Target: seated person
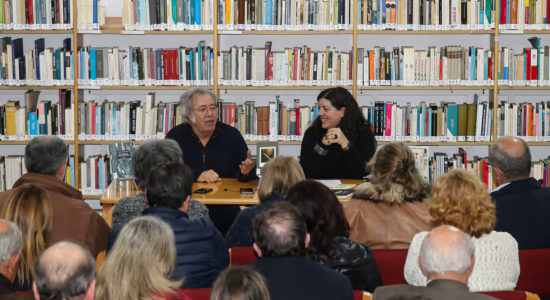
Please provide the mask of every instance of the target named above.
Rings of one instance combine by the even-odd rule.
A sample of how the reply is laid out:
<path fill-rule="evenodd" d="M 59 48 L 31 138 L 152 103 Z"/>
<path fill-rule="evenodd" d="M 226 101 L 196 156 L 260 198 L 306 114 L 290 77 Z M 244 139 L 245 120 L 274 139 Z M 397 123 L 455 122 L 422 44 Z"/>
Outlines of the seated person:
<path fill-rule="evenodd" d="M 141 191 L 145 191 L 147 177 L 151 169 L 159 164 L 176 161 L 182 162 L 182 153 L 180 148 L 177 143 L 172 140 L 162 139 L 151 139 L 145 141 L 137 148 L 132 157 L 132 165 L 136 185 Z M 112 222 L 113 226 L 122 225 L 128 222 L 134 218 L 141 215 L 141 212 L 149 206 L 145 200 L 145 194 L 142 192 L 134 196 L 122 198 L 116 204 L 112 216 Z M 199 201 L 191 199 L 189 203 L 188 215 L 190 219 L 197 219 L 203 217 L 208 216 L 208 210 L 205 205 Z"/>
<path fill-rule="evenodd" d="M 251 153 L 239 131 L 233 127 L 217 121 L 217 106 L 215 94 L 207 89 L 198 87 L 187 90 L 181 97 L 179 105 L 181 109 L 184 122 L 169 131 L 165 138 L 175 140 L 179 145 L 183 153 L 183 161 L 189 165 L 193 172 L 193 180 L 200 182 L 216 182 L 224 178 L 236 178 L 241 181 L 257 180 L 255 163 L 252 159 Z M 238 205 L 208 205 L 210 217 L 224 236 L 240 210 Z"/>
<path fill-rule="evenodd" d="M 95 300 L 128 299 L 156 299 L 161 300 L 190 299 L 179 290 L 184 280 L 175 281 L 169 280 L 175 266 L 176 252 L 174 234 L 170 226 L 158 218 L 150 216 L 142 216 L 134 219 L 125 225 L 121 231 L 113 248 L 102 265 L 97 278 Z"/>
<path fill-rule="evenodd" d="M 266 280 L 259 272 L 247 267 L 242 266 L 240 267 L 229 267 L 224 270 L 216 280 L 211 291 L 210 300 L 226 300 L 230 299 L 241 300 L 270 300 L 269 290 L 268 289 Z"/>
<path fill-rule="evenodd" d="M 267 279 L 271 300 L 298 300 L 307 299 L 326 300 L 341 299 L 350 300 L 354 299 L 352 287 L 348 278 L 342 274 L 305 257 L 307 247 L 310 240 L 306 225 L 300 212 L 293 206 L 286 202 L 277 202 L 271 204 L 253 219 L 253 229 L 255 242 L 253 246 L 256 253 L 260 259 L 249 266 L 259 271 Z"/>
<path fill-rule="evenodd" d="M 367 166 L 371 174 L 370 182 L 363 183 L 356 188 L 352 199 L 343 204 L 345 214 L 351 228 L 350 239 L 368 245 L 373 249 L 407 249 L 414 235 L 419 232 L 429 229 L 429 215 L 425 200 L 430 194 L 430 184 L 424 180 L 415 166 L 415 160 L 412 151 L 403 143 L 389 143 L 382 146 L 376 153 Z"/>
<path fill-rule="evenodd" d="M 365 119 L 352 95 L 347 89 L 340 87 L 325 89 L 318 95 L 317 99 L 319 108 L 318 117 L 306 131 L 301 145 L 300 162 L 307 178 L 325 179 L 329 178 L 349 178 L 362 179 L 366 174 L 365 165 L 373 155 L 376 149 L 376 141 L 369 125 Z"/>
<path fill-rule="evenodd" d="M 20 293 L 15 290 L 12 284 L 13 284 L 17 273 L 23 246 L 22 234 L 17 225 L 12 222 L 6 220 L 0 219 L 0 245 L 3 245 L 0 248 L 0 299 L 9 300 L 29 300 L 33 299 L 32 295 L 28 293 Z"/>
<path fill-rule="evenodd" d="M 294 185 L 287 194 L 287 201 L 298 208 L 304 217 L 310 237 L 310 242 L 307 251 L 307 256 L 311 259 L 340 272 L 350 279 L 354 290 L 362 290 L 373 292 L 376 287 L 382 285 L 382 279 L 371 249 L 366 245 L 349 240 L 349 225 L 344 215 L 342 207 L 334 192 L 321 183 L 311 180 L 307 180 Z"/>
<path fill-rule="evenodd" d="M 296 183 L 305 179 L 303 171 L 299 163 L 293 157 L 281 156 L 277 156 L 265 164 L 263 171 L 263 175 L 258 188 L 258 195 L 260 199 L 260 204 L 249 207 L 240 211 L 227 233 L 225 238 L 228 247 L 246 246 L 250 246 L 254 243 L 252 231 L 252 220 L 258 213 L 264 209 L 267 204 L 276 201 L 282 201 L 290 187 Z"/>
<path fill-rule="evenodd" d="M 377 288 L 373 296 L 375 300 L 395 299 L 399 296 L 406 295 L 412 296 L 415 295 L 427 297 L 419 299 L 445 299 L 454 300 L 471 299 L 478 300 L 495 298 L 486 295 L 473 293 L 468 290 L 468 278 L 471 274 L 477 260 L 474 255 L 474 245 L 469 236 L 453 226 L 443 225 L 432 230 L 421 243 L 420 256 L 416 259 L 419 266 L 428 279 L 429 283 L 425 286 L 420 287 L 405 284 L 385 286 Z"/>
<path fill-rule="evenodd" d="M 176 267 L 170 279 L 177 281 L 185 278 L 184 288 L 210 287 L 220 271 L 224 269 L 229 263 L 228 249 L 222 236 L 209 218 L 202 218 L 194 220 L 189 219 L 187 212 L 192 190 L 192 171 L 183 162 L 171 162 L 154 167 L 149 174 L 145 190 L 146 198 L 150 206 L 142 212 L 142 216 L 154 216 L 166 222 L 172 229 L 175 236 L 176 254 Z M 113 230 L 110 239 L 116 242 L 117 231 Z"/>
<path fill-rule="evenodd" d="M 437 178 L 434 184 L 432 197 L 429 202 L 429 211 L 432 218 L 431 223 L 433 227 L 444 225 L 452 225 L 471 235 L 475 248 L 476 263 L 468 280 L 468 285 L 471 291 L 497 291 L 514 290 L 520 273 L 520 269 L 517 243 L 511 235 L 505 232 L 499 232 L 493 231 L 496 222 L 495 207 L 483 183 L 473 175 L 464 170 L 453 170 Z M 422 232 L 415 235 L 410 246 L 404 270 L 405 278 L 407 283 L 418 286 L 425 286 L 428 280 L 422 272 L 418 263 L 418 258 L 420 247 L 428 232 Z"/>

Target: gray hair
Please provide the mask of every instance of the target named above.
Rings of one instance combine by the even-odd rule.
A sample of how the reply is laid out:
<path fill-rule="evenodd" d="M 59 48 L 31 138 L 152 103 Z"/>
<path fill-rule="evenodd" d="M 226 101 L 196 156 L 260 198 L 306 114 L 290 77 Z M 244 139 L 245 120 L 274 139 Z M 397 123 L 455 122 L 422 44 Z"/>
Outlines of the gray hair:
<path fill-rule="evenodd" d="M 57 300 L 72 299 L 85 295 L 91 283 L 95 278 L 96 263 L 89 251 L 76 243 L 66 241 L 62 241 L 51 246 L 40 255 L 35 264 L 34 280 L 41 299 Z"/>
<path fill-rule="evenodd" d="M 217 101 L 216 96 L 211 90 L 201 87 L 195 87 L 197 88 L 192 88 L 183 93 L 181 97 L 180 96 L 179 106 L 183 119 L 185 123 L 190 123 L 191 120 L 188 118 L 187 113 L 193 111 L 193 97 L 204 94 L 209 94 L 213 99 L 215 104 Z"/>
<path fill-rule="evenodd" d="M 443 225 L 433 229 L 426 237 L 422 243 L 420 251 L 420 256 L 425 274 L 443 274 L 448 271 L 456 272 L 460 274 L 464 274 L 470 266 L 471 260 L 474 254 L 475 246 L 470 236 L 454 226 L 447 225 Z M 443 242 L 432 237 L 433 232 L 442 229 L 449 229 L 459 234 L 454 236 Z"/>
<path fill-rule="evenodd" d="M 174 140 L 168 139 L 151 139 L 143 142 L 134 153 L 132 157 L 132 167 L 133 167 L 136 185 L 142 190 L 144 190 L 146 186 L 148 176 L 151 170 L 158 165 L 170 162 L 183 162 L 183 158 L 182 151 L 178 144 Z"/>
<path fill-rule="evenodd" d="M 0 265 L 2 265 L 7 261 L 15 254 L 20 254 L 22 250 L 23 244 L 22 238 L 22 234 L 20 230 L 16 224 L 10 221 L 4 219 L 0 219 L 0 221 L 8 225 L 6 229 L 0 232 Z"/>
<path fill-rule="evenodd" d="M 68 161 L 69 153 L 68 149 L 63 140 L 56 136 L 39 136 L 32 139 L 25 148 L 25 164 L 28 172 L 49 175 L 56 175 L 64 163 Z"/>
<path fill-rule="evenodd" d="M 501 149 L 501 144 L 498 140 L 491 145 L 489 149 L 489 160 L 492 165 L 497 168 L 501 170 L 502 174 L 509 180 L 513 180 L 518 178 L 522 178 L 529 177 L 531 168 L 531 154 L 529 148 L 527 144 L 523 139 L 518 138 L 516 139 L 520 140 L 523 146 L 523 153 L 520 157 L 515 157 L 510 155 Z"/>

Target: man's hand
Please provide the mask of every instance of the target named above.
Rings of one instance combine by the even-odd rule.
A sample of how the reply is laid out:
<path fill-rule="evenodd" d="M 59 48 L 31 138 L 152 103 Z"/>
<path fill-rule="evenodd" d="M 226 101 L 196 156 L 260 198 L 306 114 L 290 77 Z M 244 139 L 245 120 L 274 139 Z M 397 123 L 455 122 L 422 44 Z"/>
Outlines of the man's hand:
<path fill-rule="evenodd" d="M 210 169 L 201 173 L 197 180 L 199 182 L 205 182 L 209 183 L 221 181 L 221 179 L 218 174 L 214 171 Z"/>
<path fill-rule="evenodd" d="M 246 175 L 248 175 L 253 168 L 254 168 L 255 164 L 254 160 L 252 159 L 252 155 L 250 150 L 248 150 L 247 153 L 247 157 L 244 161 L 243 160 L 239 166 L 241 174 Z"/>

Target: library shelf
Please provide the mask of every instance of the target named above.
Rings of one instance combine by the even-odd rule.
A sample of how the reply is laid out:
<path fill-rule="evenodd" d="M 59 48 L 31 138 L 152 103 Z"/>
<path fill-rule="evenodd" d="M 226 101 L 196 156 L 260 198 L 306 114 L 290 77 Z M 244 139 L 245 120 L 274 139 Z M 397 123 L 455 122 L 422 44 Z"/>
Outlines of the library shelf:
<path fill-rule="evenodd" d="M 493 30 L 357 30 L 357 35 L 373 35 L 377 34 L 390 35 L 450 35 L 456 35 L 487 34 L 494 34 L 496 30 L 492 29 Z"/>
<path fill-rule="evenodd" d="M 172 86 L 145 86 L 141 85 L 137 86 L 115 86 L 107 85 L 101 86 L 79 85 L 78 89 L 81 90 L 181 90 L 188 89 L 196 87 L 201 87 L 209 89 L 215 88 L 211 85 L 192 85 L 178 86 L 180 85 Z"/>
<path fill-rule="evenodd" d="M 336 85 L 324 86 L 308 86 L 310 85 L 305 86 L 301 85 L 299 86 L 289 85 L 283 86 L 271 85 L 263 86 L 231 85 L 225 86 L 227 85 L 218 85 L 218 90 L 322 90 L 333 87 Z M 346 85 L 338 85 L 347 89 L 352 89 L 352 86 Z"/>
<path fill-rule="evenodd" d="M 317 29 L 313 30 L 218 30 L 218 35 L 327 35 L 336 34 L 340 35 L 349 34 L 353 34 L 353 30 L 322 30 Z"/>
<path fill-rule="evenodd" d="M 211 35 L 215 32 L 212 30 L 142 30 L 144 31 L 136 30 L 125 30 L 121 28 L 119 29 L 107 29 L 87 31 L 88 30 L 79 30 L 77 34 L 110 34 L 114 35 L 118 34 L 123 35 Z"/>
<path fill-rule="evenodd" d="M 13 34 L 73 34 L 73 30 L 0 30 L 0 34 L 4 35 Z"/>
<path fill-rule="evenodd" d="M 452 85 L 447 86 L 357 86 L 357 90 L 452 90 L 492 90 L 495 86 L 470 86 Z"/>
<path fill-rule="evenodd" d="M 550 86 L 503 86 L 499 85 L 498 88 L 500 90 L 550 90 Z"/>
<path fill-rule="evenodd" d="M 26 145 L 31 140 L 17 140 L 13 141 L 9 140 L 0 140 L 0 145 Z M 73 140 L 64 140 L 65 144 L 70 145 L 76 144 L 75 143 L 75 141 Z"/>
<path fill-rule="evenodd" d="M 67 89 L 72 89 L 75 87 L 72 85 L 31 85 L 33 86 L 25 85 L 0 85 L 0 90 L 46 90 Z"/>

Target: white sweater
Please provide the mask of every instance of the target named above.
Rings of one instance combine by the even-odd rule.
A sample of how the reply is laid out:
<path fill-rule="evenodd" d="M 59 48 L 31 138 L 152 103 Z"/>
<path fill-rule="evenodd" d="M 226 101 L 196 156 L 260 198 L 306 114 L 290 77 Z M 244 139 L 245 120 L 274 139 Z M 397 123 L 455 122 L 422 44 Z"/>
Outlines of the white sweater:
<path fill-rule="evenodd" d="M 475 261 L 473 270 L 467 282 L 471 292 L 490 291 L 499 291 L 514 290 L 520 273 L 520 269 L 518 253 L 518 246 L 516 241 L 509 233 L 492 231 L 489 235 L 485 234 L 479 238 L 473 238 L 475 246 Z M 410 245 L 404 269 L 404 275 L 408 284 L 419 286 L 426 286 L 427 280 L 425 276 L 421 272 L 418 260 L 419 253 L 422 242 L 429 232 L 424 232 L 416 233 Z"/>

